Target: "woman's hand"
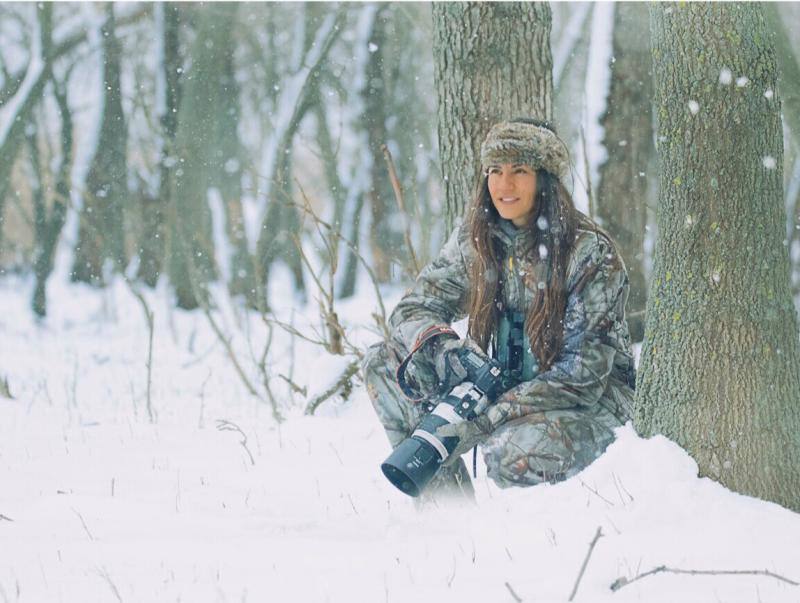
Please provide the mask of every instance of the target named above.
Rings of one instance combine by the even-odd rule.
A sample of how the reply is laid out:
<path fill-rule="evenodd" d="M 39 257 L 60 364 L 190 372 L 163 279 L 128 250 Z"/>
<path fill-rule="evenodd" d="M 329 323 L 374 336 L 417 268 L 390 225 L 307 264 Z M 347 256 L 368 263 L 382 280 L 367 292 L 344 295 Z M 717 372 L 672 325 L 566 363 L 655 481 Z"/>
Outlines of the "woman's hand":
<path fill-rule="evenodd" d="M 467 348 L 488 362 L 488 357 L 476 342 L 468 336 L 461 339 L 444 338 L 440 341 L 431 342 L 436 346 L 434 361 L 434 365 L 439 384 L 439 394 L 444 395 L 448 393 L 456 386 L 468 379 L 468 372 L 459 359 L 459 351 Z"/>

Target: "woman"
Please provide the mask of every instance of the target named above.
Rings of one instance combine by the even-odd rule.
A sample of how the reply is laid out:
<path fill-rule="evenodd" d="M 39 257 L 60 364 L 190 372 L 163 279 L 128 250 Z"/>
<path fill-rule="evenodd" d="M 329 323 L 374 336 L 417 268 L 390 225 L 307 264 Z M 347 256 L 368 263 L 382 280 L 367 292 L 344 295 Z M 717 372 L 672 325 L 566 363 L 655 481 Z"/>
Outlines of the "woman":
<path fill-rule="evenodd" d="M 624 313 L 629 284 L 624 264 L 609 235 L 576 209 L 561 180 L 569 173 L 568 152 L 552 127 L 545 122 L 522 118 L 493 125 L 481 147 L 482 174 L 474 202 L 465 222 L 457 226 L 437 258 L 420 273 L 412 290 L 403 297 L 389 319 L 391 339 L 368 349 L 363 366 L 369 396 L 393 446 L 405 440 L 431 405 L 426 402 L 448 391 L 464 377 L 454 350 L 463 346 L 496 358 L 517 377 L 518 384 L 502 394 L 480 419 L 459 425 L 461 441 L 453 464 L 441 470 L 428 490 L 472 490 L 460 453 L 480 442 L 489 476 L 501 487 L 533 485 L 563 480 L 579 472 L 601 454 L 613 438 L 613 429 L 631 418 L 635 370 Z M 459 340 L 449 325 L 468 315 L 468 337 Z"/>

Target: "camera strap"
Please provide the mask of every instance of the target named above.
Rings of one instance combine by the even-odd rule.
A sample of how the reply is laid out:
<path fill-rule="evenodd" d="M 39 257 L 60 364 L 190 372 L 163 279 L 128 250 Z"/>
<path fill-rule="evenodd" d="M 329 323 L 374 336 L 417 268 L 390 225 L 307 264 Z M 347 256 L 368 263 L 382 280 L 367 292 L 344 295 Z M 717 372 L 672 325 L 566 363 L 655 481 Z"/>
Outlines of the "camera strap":
<path fill-rule="evenodd" d="M 437 325 L 433 325 L 424 330 L 418 337 L 409 353 L 397 368 L 396 375 L 396 380 L 401 390 L 408 398 L 414 402 L 418 402 L 425 398 L 418 397 L 419 392 L 413 389 L 407 382 L 405 378 L 406 369 L 414 354 L 426 343 L 432 339 L 439 336 L 445 336 L 458 339 L 458 335 L 454 330 L 447 326 Z"/>

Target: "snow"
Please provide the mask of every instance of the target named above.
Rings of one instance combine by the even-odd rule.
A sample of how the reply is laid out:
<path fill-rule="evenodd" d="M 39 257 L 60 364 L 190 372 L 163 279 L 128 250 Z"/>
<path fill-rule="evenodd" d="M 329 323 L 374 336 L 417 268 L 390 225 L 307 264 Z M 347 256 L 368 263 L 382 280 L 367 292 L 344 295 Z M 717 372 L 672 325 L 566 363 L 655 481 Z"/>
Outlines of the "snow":
<path fill-rule="evenodd" d="M 273 600 L 288 601 L 512 601 L 508 586 L 524 601 L 566 601 L 598 526 L 602 531 L 577 592 L 575 601 L 797 601 L 798 588 L 766 576 L 650 576 L 611 593 L 610 583 L 662 565 L 679 569 L 768 570 L 797 581 L 796 545 L 800 540 L 800 516 L 776 505 L 734 493 L 698 475 L 695 462 L 675 444 L 660 436 L 642 440 L 626 425 L 604 455 L 578 476 L 558 485 L 503 491 L 492 485 L 479 458 L 475 505 L 441 504 L 422 512 L 385 480 L 377 468 L 390 449 L 360 383 L 347 402 L 325 401 L 314 418 L 302 415 L 305 399 L 273 379 L 272 387 L 288 420 L 277 426 L 266 404 L 247 394 L 202 314 L 170 310 L 167 289 L 145 292 L 155 317 L 152 395 L 158 421 L 150 424 L 145 407 L 147 335 L 143 312 L 120 280 L 103 293 L 54 278 L 50 285 L 52 315 L 38 325 L 27 308 L 32 282 L 11 277 L 0 281 L 0 330 L 4 333 L 1 366 L 15 399 L 0 398 L 0 514 L 12 521 L 0 518 L 0 594 L 4 600 L 51 601 Z M 276 328 L 268 363 L 272 374 L 288 374 L 311 395 L 333 381 L 344 362 Z M 266 338 L 260 319 L 231 306 L 217 286 L 218 316 L 252 380 L 258 383 L 254 362 Z M 355 342 L 365 346 L 377 337 L 366 328 L 376 300 L 366 285 L 360 295 L 336 308 Z M 280 316 L 304 332 L 319 322 L 313 303 L 305 310 L 286 301 Z M 402 291 L 384 290 L 386 306 L 393 307 Z M 219 420 L 231 421 L 244 433 L 217 429 Z M 290 290 L 288 274 L 276 275 L 274 286 Z"/>

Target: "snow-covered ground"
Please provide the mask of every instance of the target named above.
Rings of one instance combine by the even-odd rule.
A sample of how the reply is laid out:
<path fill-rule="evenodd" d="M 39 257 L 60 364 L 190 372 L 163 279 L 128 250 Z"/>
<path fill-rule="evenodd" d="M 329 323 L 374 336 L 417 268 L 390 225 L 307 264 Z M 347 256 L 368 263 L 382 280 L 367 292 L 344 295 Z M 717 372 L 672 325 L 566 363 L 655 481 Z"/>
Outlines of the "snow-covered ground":
<path fill-rule="evenodd" d="M 142 310 L 121 281 L 103 293 L 53 280 L 50 287 L 51 317 L 37 326 L 27 308 L 31 282 L 10 278 L 0 281 L 0 376 L 7 376 L 14 399 L 0 399 L 0 601 L 348 601 L 567 601 L 597 528 L 602 529 L 574 601 L 661 601 L 800 602 L 800 588 L 766 575 L 652 575 L 612 592 L 609 585 L 661 565 L 686 570 L 767 570 L 800 582 L 800 516 L 772 504 L 736 494 L 696 474 L 696 464 L 676 445 L 660 437 L 643 441 L 626 425 L 605 455 L 577 477 L 559 485 L 502 491 L 489 482 L 479 462 L 475 506 L 441 505 L 422 514 L 381 476 L 378 466 L 390 449 L 360 384 L 346 403 L 328 400 L 314 417 L 303 416 L 304 399 L 275 378 L 272 385 L 288 420 L 277 426 L 267 405 L 246 392 L 202 313 L 169 311 L 163 292 L 147 293 L 156 317 L 152 395 L 158 421 L 151 423 L 145 406 L 147 331 Z M 289 375 L 312 395 L 333 379 L 343 362 L 276 329 L 269 358 L 271 373 Z M 223 321 L 250 379 L 260 389 L 256 364 L 265 334 L 260 319 L 236 320 L 228 307 Z M 356 341 L 363 345 L 377 337 L 364 328 L 375 303 L 367 288 L 361 297 L 338 308 Z M 318 321 L 313 304 L 295 313 L 295 324 L 305 332 Z M 219 420 L 231 421 L 243 432 L 217 429 Z M 273 299 L 292 300 L 288 292 L 275 291 Z M 401 292 L 387 294 L 389 307 Z M 281 315 L 289 321 L 289 300 Z"/>

